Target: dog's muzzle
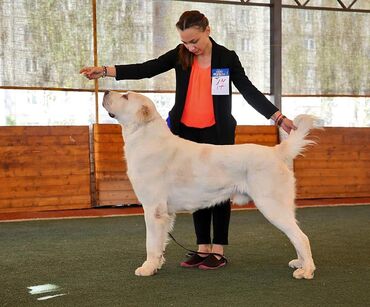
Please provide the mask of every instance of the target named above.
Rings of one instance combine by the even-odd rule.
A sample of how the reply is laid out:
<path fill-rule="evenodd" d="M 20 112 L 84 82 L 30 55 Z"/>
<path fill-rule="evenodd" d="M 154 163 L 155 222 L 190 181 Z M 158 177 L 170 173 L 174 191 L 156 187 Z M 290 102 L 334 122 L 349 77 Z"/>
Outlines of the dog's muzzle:
<path fill-rule="evenodd" d="M 103 106 L 106 110 L 107 108 L 108 103 L 106 102 L 107 100 L 106 101 L 106 96 L 108 96 L 110 92 L 109 91 L 105 91 L 104 93 L 103 102 Z M 108 112 L 108 114 L 111 118 L 115 118 L 115 115 L 112 113 Z"/>

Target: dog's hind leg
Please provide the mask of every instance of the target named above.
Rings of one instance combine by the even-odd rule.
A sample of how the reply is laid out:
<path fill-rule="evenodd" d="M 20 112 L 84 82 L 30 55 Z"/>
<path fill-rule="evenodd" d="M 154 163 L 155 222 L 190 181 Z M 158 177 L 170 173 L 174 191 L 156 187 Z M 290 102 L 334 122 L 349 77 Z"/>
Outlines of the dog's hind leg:
<path fill-rule="evenodd" d="M 255 201 L 256 205 L 264 216 L 275 226 L 287 235 L 295 248 L 299 259 L 292 260 L 289 264 L 292 267 L 298 268 L 293 272 L 293 277 L 299 279 L 305 278 L 306 279 L 313 279 L 315 267 L 313 260 L 309 240 L 307 236 L 302 231 L 297 224 L 294 214 L 294 206 L 283 206 L 274 200 L 268 199 L 264 199 L 259 201 Z M 258 205 L 262 201 L 264 205 Z"/>
<path fill-rule="evenodd" d="M 294 278 L 301 279 L 303 278 L 308 279 L 312 279 L 314 275 L 315 267 L 312 257 L 310 243 L 308 238 L 302 231 L 299 227 L 296 222 L 293 224 L 288 226 L 288 225 L 281 227 L 282 231 L 286 234 L 294 246 L 297 252 L 298 258 L 293 260 L 288 263 L 290 267 L 296 268 L 293 274 Z"/>
<path fill-rule="evenodd" d="M 156 206 L 145 206 L 143 203 L 145 221 L 146 227 L 146 244 L 147 258 L 141 267 L 136 269 L 135 274 L 139 276 L 149 276 L 155 274 L 165 261 L 163 256 L 165 245 L 167 238 L 167 233 L 171 223 L 173 223 L 173 217 L 169 216 L 167 212 L 167 207 L 164 203 Z"/>

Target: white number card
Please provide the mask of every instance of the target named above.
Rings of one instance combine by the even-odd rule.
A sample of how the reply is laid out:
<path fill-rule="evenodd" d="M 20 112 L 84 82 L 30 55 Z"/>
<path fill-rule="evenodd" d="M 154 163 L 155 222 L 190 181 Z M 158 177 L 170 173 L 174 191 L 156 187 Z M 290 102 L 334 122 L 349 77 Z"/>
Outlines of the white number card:
<path fill-rule="evenodd" d="M 212 69 L 212 95 L 229 95 L 229 77 L 230 79 L 229 72 L 229 68 L 222 68 L 218 69 Z"/>

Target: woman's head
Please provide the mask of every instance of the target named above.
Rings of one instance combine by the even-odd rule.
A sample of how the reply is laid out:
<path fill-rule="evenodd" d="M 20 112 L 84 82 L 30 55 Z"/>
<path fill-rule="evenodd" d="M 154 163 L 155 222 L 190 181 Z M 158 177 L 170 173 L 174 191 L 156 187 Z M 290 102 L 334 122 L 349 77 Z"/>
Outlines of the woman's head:
<path fill-rule="evenodd" d="M 210 30 L 209 23 L 207 17 L 203 14 L 198 11 L 185 11 L 180 17 L 176 25 L 178 31 L 183 45 L 180 51 L 180 60 L 184 68 L 188 68 L 192 65 L 194 55 L 200 55 L 209 47 L 211 43 L 209 39 Z"/>
<path fill-rule="evenodd" d="M 208 20 L 206 16 L 200 12 L 196 10 L 191 10 L 193 11 L 185 11 L 180 17 L 177 23 L 176 22 L 176 26 L 179 30 L 183 31 L 189 28 L 195 27 L 202 31 L 205 31 L 209 25 L 209 24 Z"/>

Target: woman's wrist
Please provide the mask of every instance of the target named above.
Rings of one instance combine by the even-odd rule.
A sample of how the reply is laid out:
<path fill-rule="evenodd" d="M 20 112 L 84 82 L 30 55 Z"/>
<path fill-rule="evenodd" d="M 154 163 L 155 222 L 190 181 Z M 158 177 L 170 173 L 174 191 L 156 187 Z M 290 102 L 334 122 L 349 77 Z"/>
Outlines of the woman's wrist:
<path fill-rule="evenodd" d="M 101 78 L 110 77 L 116 77 L 116 70 L 115 66 L 102 66 L 102 74 Z"/>
<path fill-rule="evenodd" d="M 276 120 L 278 117 L 279 116 L 282 114 L 280 111 L 276 111 L 271 117 L 270 119 L 272 119 L 273 121 L 277 121 Z"/>
<path fill-rule="evenodd" d="M 108 67 L 107 65 L 107 76 L 112 77 L 116 77 L 116 70 L 115 66 Z"/>
<path fill-rule="evenodd" d="M 280 116 L 276 119 L 275 123 L 277 126 L 281 126 L 281 125 L 286 117 L 287 116 L 285 116 L 281 114 L 281 116 Z"/>
<path fill-rule="evenodd" d="M 285 116 L 279 111 L 277 111 L 277 112 L 273 114 L 272 119 L 276 122 L 274 123 L 278 126 L 282 126 L 281 125 L 286 117 L 287 116 Z"/>
<path fill-rule="evenodd" d="M 107 66 L 103 66 L 102 69 L 103 67 L 103 73 L 102 71 L 103 75 L 102 73 L 102 78 L 105 78 L 107 75 Z"/>

